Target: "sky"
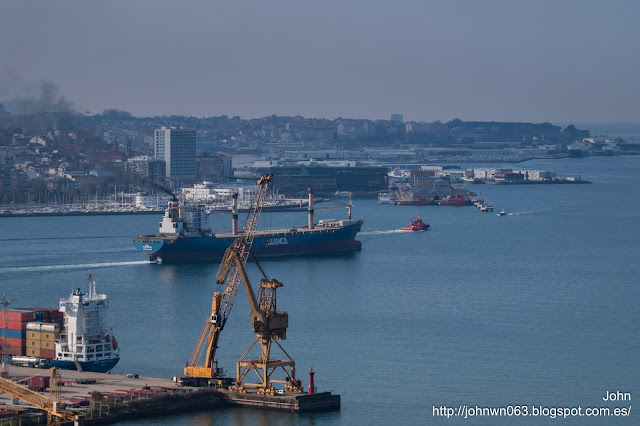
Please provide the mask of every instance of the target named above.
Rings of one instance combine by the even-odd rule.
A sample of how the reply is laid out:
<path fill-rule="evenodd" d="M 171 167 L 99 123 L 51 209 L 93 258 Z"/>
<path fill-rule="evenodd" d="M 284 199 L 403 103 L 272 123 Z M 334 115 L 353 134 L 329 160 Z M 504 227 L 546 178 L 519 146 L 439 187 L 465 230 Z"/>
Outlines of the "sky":
<path fill-rule="evenodd" d="M 441 0 L 326 0 L 168 1 L 162 0 L 60 1 L 4 0 L 0 4 L 0 100 L 41 97 L 44 88 L 82 112 L 98 113 L 113 107 L 140 116 L 170 115 L 264 117 L 272 114 L 334 119 L 345 118 L 388 119 L 392 113 L 403 114 L 405 121 L 461 120 L 548 122 L 640 122 L 640 1 L 540 0 Z"/>

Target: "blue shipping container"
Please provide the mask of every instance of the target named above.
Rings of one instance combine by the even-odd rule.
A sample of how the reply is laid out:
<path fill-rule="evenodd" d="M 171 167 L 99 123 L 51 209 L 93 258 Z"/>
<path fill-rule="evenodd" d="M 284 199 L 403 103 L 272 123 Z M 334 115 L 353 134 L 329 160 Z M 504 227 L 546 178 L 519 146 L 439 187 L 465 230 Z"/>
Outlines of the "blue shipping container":
<path fill-rule="evenodd" d="M 7 329 L 7 338 L 13 338 L 22 339 L 26 338 L 26 330 L 19 330 Z M 0 330 L 0 335 L 2 335 L 3 331 L 4 330 Z"/>

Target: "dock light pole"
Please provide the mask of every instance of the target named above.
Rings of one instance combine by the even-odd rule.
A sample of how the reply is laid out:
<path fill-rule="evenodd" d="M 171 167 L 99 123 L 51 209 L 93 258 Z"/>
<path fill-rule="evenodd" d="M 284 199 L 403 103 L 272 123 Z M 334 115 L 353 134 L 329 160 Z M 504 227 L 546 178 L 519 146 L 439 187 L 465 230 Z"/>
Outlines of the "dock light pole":
<path fill-rule="evenodd" d="M 6 298 L 4 294 L 0 300 L 0 304 L 3 308 L 3 331 L 2 354 L 2 372 L 6 371 L 5 363 L 7 358 L 6 349 L 8 345 L 7 340 L 7 320 L 8 322 L 7 308 L 10 303 L 10 300 Z"/>
<path fill-rule="evenodd" d="M 308 393 L 309 395 L 314 394 L 315 394 L 314 377 L 315 372 L 311 366 L 309 373 L 309 378 Z"/>

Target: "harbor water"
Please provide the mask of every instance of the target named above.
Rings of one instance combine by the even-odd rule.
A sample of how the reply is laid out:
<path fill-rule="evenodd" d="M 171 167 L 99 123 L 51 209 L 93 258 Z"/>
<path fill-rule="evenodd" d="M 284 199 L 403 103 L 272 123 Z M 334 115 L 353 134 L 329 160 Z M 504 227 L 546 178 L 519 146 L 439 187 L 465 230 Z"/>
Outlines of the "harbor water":
<path fill-rule="evenodd" d="M 494 207 L 494 213 L 484 213 L 473 207 L 379 205 L 375 200 L 354 200 L 354 218 L 366 220 L 359 235 L 363 251 L 349 255 L 294 258 L 262 262 L 267 275 L 285 283 L 278 291 L 278 308 L 289 312 L 289 326 L 283 346 L 296 362 L 297 372 L 306 390 L 309 367 L 314 367 L 317 390 L 341 394 L 343 407 L 337 412 L 294 414 L 234 408 L 129 422 L 133 425 L 359 424 L 535 424 L 549 422 L 543 417 L 477 417 L 465 420 L 434 415 L 434 406 L 503 407 L 517 405 L 556 407 L 628 407 L 632 401 L 602 401 L 606 391 L 622 391 L 640 397 L 639 289 L 640 207 L 640 156 L 529 161 L 518 166 L 556 171 L 560 176 L 579 176 L 594 183 L 579 185 L 469 185 Z M 121 359 L 113 373 L 158 377 L 178 376 L 190 356 L 211 305 L 218 264 L 164 265 L 149 264 L 131 245 L 131 236 L 156 232 L 160 215 L 0 218 L 0 289 L 11 301 L 11 307 L 40 306 L 57 307 L 58 301 L 76 288 L 86 289 L 86 274 L 92 273 L 99 291 L 107 294 L 111 304 L 108 320 L 119 343 Z M 219 344 L 219 364 L 233 376 L 236 362 L 253 340 L 244 292 L 240 292 Z M 277 228 L 306 224 L 306 213 L 263 213 L 261 228 Z M 639 407 L 628 417 L 573 418 L 573 424 L 637 424 Z M 426 232 L 402 232 L 399 227 L 408 226 L 417 213 L 432 227 Z M 232 221 L 229 215 L 210 215 L 214 231 L 230 230 Z M 346 209 L 319 209 L 315 218 L 346 218 Z M 257 284 L 257 269 L 250 265 L 249 272 Z M 145 385 L 132 379 L 132 387 Z M 503 208 L 507 216 L 495 215 Z"/>

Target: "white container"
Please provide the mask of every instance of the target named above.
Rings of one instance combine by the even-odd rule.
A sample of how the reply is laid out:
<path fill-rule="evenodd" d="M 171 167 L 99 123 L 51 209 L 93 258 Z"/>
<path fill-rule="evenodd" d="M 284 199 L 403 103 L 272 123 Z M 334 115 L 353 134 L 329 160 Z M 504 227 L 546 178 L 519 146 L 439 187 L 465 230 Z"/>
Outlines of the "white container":
<path fill-rule="evenodd" d="M 31 322 L 27 323 L 27 330 L 37 331 L 50 332 L 52 333 L 60 330 L 58 324 L 51 323 L 35 322 Z"/>
<path fill-rule="evenodd" d="M 41 326 L 40 330 L 43 332 L 55 332 L 58 328 L 59 327 L 55 324 L 49 323 L 42 323 Z"/>
<path fill-rule="evenodd" d="M 40 331 L 42 323 L 40 322 L 28 322 L 27 325 L 27 330 Z"/>

